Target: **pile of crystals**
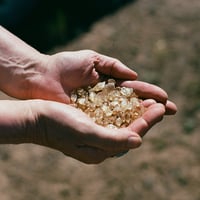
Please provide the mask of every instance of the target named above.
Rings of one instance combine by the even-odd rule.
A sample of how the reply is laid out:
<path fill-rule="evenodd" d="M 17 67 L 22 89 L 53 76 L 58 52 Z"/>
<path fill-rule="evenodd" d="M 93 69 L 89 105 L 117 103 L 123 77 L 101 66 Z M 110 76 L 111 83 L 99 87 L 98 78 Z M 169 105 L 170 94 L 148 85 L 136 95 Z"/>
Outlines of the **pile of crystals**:
<path fill-rule="evenodd" d="M 72 105 L 86 113 L 90 117 L 98 124 L 105 127 L 114 128 L 119 128 L 126 127 L 136 119 L 141 116 L 144 112 L 145 108 L 141 105 L 142 100 L 138 98 L 133 89 L 134 88 L 120 87 L 116 86 L 116 83 L 114 79 L 110 79 L 107 81 L 97 83 L 94 87 L 89 86 L 86 88 L 81 88 L 74 90 L 71 94 L 71 99 Z"/>

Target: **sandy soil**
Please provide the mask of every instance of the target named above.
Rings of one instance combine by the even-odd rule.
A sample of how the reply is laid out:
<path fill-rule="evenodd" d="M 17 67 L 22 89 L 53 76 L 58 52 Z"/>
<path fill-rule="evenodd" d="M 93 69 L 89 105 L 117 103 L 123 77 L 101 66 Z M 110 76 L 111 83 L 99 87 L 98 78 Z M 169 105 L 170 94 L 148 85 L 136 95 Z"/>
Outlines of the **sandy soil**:
<path fill-rule="evenodd" d="M 199 144 L 200 138 L 200 102 L 200 81 L 199 77 L 200 71 L 200 0 L 157 0 L 153 1 L 145 0 L 139 0 L 130 4 L 113 14 L 102 19 L 93 25 L 90 30 L 69 44 L 56 48 L 54 52 L 66 50 L 91 49 L 118 58 L 138 72 L 141 80 L 157 84 L 168 92 L 170 98 L 177 103 L 179 110 L 175 116 L 165 118 L 158 126 L 154 127 L 144 139 L 143 146 L 118 159 L 110 159 L 97 166 L 89 166 L 67 157 L 56 151 L 35 145 L 1 145 L 0 150 L 0 200 L 7 200 L 41 200 L 60 200 L 65 199 L 72 200 L 76 199 L 87 200 L 177 200 L 200 200 L 200 148 Z M 1 94 L 1 99 L 9 99 L 6 95 Z"/>

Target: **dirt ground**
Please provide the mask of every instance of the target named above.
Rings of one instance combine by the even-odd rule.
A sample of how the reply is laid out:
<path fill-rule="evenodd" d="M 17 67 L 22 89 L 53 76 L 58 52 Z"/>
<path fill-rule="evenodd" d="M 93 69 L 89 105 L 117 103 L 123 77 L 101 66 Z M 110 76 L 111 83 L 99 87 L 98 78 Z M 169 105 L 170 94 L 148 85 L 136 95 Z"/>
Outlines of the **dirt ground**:
<path fill-rule="evenodd" d="M 46 148 L 34 145 L 1 145 L 0 150 L 0 200 L 62 200 L 66 199 L 71 200 L 176 200 L 200 200 L 200 100 L 200 0 L 156 0 L 152 1 L 146 0 L 138 0 L 95 23 L 88 32 L 66 45 L 57 47 L 53 52 L 64 50 L 92 49 L 119 59 L 138 72 L 140 80 L 150 82 L 158 85 L 167 91 L 170 99 L 177 103 L 178 113 L 172 117 L 167 117 L 158 125 L 152 129 L 144 139 L 143 144 L 139 149 L 130 152 L 123 157 L 110 159 L 99 165 L 86 165 L 63 155 L 59 152 Z M 9 98 L 2 94 L 1 99 Z"/>

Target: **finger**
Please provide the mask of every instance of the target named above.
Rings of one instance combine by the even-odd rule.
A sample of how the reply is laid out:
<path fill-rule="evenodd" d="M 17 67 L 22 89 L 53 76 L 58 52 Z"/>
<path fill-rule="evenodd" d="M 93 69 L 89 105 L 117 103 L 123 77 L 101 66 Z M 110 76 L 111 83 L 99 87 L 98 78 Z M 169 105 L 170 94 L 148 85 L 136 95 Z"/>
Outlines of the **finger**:
<path fill-rule="evenodd" d="M 83 139 L 85 144 L 89 145 L 87 146 L 92 146 L 103 150 L 107 152 L 109 152 L 110 155 L 114 155 L 118 153 L 126 151 L 130 149 L 139 147 L 140 146 L 142 142 L 141 138 L 138 134 L 131 131 L 126 128 L 118 129 L 112 129 L 99 126 L 99 130 L 95 129 L 95 134 L 93 133 L 87 135 L 85 139 Z"/>
<path fill-rule="evenodd" d="M 152 84 L 146 83 L 147 82 L 135 81 L 125 81 L 120 83 L 120 86 L 122 86 L 134 88 L 135 93 L 140 97 L 143 98 L 151 98 L 162 103 L 166 103 L 167 99 L 168 99 L 168 95 L 167 94 L 164 90 L 159 87 Z"/>
<path fill-rule="evenodd" d="M 119 79 L 135 80 L 137 77 L 137 73 L 126 66 L 120 61 L 114 58 L 107 56 L 98 54 L 100 55 L 95 63 L 95 68 L 97 71 L 109 76 Z"/>
<path fill-rule="evenodd" d="M 177 106 L 172 102 L 167 100 L 166 105 L 165 103 L 165 108 L 166 110 L 165 115 L 174 115 L 177 111 Z M 156 103 L 156 101 L 152 99 L 144 99 L 146 100 L 142 101 L 142 105 L 146 108 L 150 106 L 151 106 L 151 105 Z"/>
<path fill-rule="evenodd" d="M 165 113 L 165 108 L 163 104 L 157 103 L 156 104 L 152 104 L 143 115 L 143 116 L 134 121 L 128 128 L 132 131 L 135 132 L 137 132 L 142 138 L 150 128 L 157 123 L 162 120 L 163 116 Z"/>
<path fill-rule="evenodd" d="M 146 99 L 140 103 L 142 104 L 145 108 L 147 108 L 156 103 L 158 103 L 153 99 Z"/>
<path fill-rule="evenodd" d="M 177 111 L 177 107 L 173 102 L 169 101 L 167 101 L 165 106 L 166 108 L 166 113 L 164 114 L 169 115 L 174 115 Z"/>

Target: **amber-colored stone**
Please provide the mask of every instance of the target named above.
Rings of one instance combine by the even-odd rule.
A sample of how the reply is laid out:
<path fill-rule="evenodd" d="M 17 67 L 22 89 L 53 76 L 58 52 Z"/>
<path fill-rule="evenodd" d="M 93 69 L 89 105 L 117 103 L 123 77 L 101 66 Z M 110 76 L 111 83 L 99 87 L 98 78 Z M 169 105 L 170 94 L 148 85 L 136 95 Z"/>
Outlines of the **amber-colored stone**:
<path fill-rule="evenodd" d="M 135 93 L 133 88 L 121 87 L 115 86 L 116 83 L 114 79 L 110 79 L 106 82 L 101 82 L 97 83 L 94 87 L 81 88 L 74 90 L 71 94 L 71 99 L 72 105 L 80 109 L 84 112 L 90 117 L 98 124 L 106 127 L 113 128 L 119 128 L 126 127 L 136 119 L 140 117 L 144 112 L 145 110 L 141 103 L 141 101 Z"/>

